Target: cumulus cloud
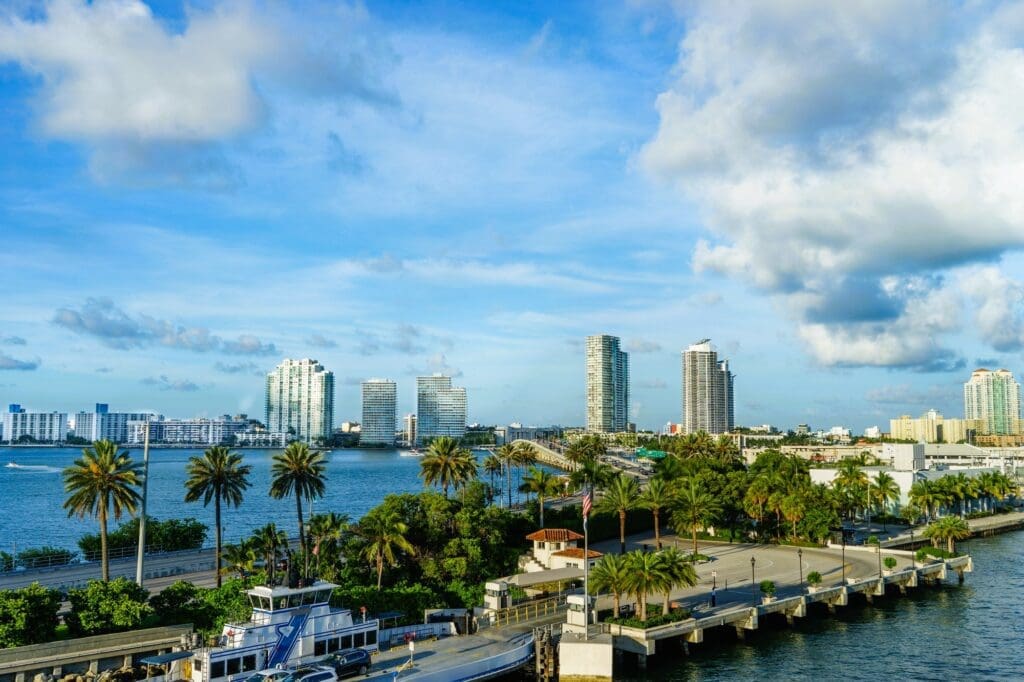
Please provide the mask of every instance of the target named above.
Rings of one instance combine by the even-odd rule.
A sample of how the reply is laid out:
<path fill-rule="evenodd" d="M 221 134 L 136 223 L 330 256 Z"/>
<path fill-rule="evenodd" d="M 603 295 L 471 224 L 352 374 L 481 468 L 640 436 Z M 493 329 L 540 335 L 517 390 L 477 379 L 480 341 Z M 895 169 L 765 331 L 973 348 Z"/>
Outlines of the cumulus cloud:
<path fill-rule="evenodd" d="M 1020 12 L 1002 8 L 987 16 L 921 1 L 898 3 L 820 3 L 804 0 L 787 3 L 701 3 L 691 17 L 681 46 L 677 83 L 658 97 L 659 130 L 640 155 L 649 173 L 676 185 L 703 208 L 712 236 L 697 243 L 693 267 L 734 276 L 778 297 L 797 320 L 799 334 L 817 361 L 831 365 L 868 365 L 947 369 L 960 365 L 944 339 L 958 324 L 933 320 L 920 327 L 922 293 L 890 285 L 945 272 L 923 283 L 926 289 L 957 295 L 951 271 L 1024 246 L 1024 195 L 1018 190 L 1017 171 L 1024 163 L 1024 131 L 1017 124 L 1024 99 L 1024 54 L 1018 48 L 1024 27 Z M 992 342 L 1007 349 L 1021 343 L 1017 337 L 989 333 Z M 993 301 L 988 318 L 1006 317 Z"/>
<path fill-rule="evenodd" d="M 29 371 L 37 369 L 40 363 L 39 360 L 30 361 L 24 360 L 20 360 L 0 352 L 0 370 Z"/>
<path fill-rule="evenodd" d="M 326 337 L 318 333 L 314 333 L 307 341 L 308 344 L 317 348 L 333 348 L 337 346 L 337 343 L 333 340 Z"/>
<path fill-rule="evenodd" d="M 148 347 L 155 345 L 196 352 L 207 352 L 219 350 L 229 354 L 252 355 L 268 355 L 278 353 L 273 343 L 265 343 L 251 335 L 242 335 L 232 341 L 225 341 L 205 327 L 186 327 L 146 315 L 130 315 L 108 298 L 89 298 L 79 309 L 63 308 L 57 310 L 53 319 L 54 323 L 76 333 L 96 338 L 109 347 L 119 349 L 132 349 Z"/>
<path fill-rule="evenodd" d="M 361 11 L 337 8 L 327 17 L 312 18 L 316 11 L 290 14 L 285 9 L 240 2 L 219 3 L 208 11 L 190 9 L 181 31 L 171 30 L 140 0 L 50 0 L 38 11 L 0 16 L 0 58 L 17 62 L 25 70 L 40 77 L 38 108 L 43 132 L 53 137 L 89 143 L 94 150 L 93 170 L 129 177 L 132 171 L 156 169 L 163 180 L 189 182 L 206 174 L 217 189 L 234 170 L 210 166 L 223 162 L 217 144 L 258 128 L 267 118 L 266 90 L 280 87 L 305 96 L 363 100 L 376 105 L 393 104 L 396 98 L 380 85 L 381 60 L 360 41 L 344 34 L 360 22 Z M 296 30 L 296 22 L 309 21 L 305 31 Z"/>
<path fill-rule="evenodd" d="M 157 377 L 147 377 L 140 381 L 145 385 L 154 386 L 163 391 L 195 392 L 199 390 L 199 385 L 187 379 L 170 379 L 165 375 L 161 375 Z"/>
<path fill-rule="evenodd" d="M 7 345 L 17 345 L 21 346 L 26 345 L 27 341 L 23 338 L 18 336 L 8 336 L 0 339 L 0 343 Z"/>
<path fill-rule="evenodd" d="M 960 286 L 970 301 L 973 312 L 975 327 L 981 335 L 995 350 L 1003 352 L 1020 351 L 1024 345 L 1024 284 L 1012 279 L 996 267 L 988 266 L 965 271 L 960 278 Z"/>
<path fill-rule="evenodd" d="M 437 353 L 428 358 L 424 367 L 415 367 L 411 366 L 407 368 L 407 374 L 418 376 L 427 376 L 435 373 L 439 373 L 454 378 L 462 377 L 463 373 L 461 369 L 451 366 L 448 362 L 445 354 L 441 353 Z"/>

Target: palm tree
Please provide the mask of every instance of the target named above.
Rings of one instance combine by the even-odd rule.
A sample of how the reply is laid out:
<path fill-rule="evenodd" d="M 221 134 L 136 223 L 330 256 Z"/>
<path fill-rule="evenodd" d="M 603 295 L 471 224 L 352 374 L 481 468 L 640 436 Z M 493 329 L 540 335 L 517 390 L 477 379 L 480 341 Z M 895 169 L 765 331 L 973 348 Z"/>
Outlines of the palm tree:
<path fill-rule="evenodd" d="M 941 542 L 947 542 L 947 552 L 955 554 L 955 541 L 970 538 L 971 532 L 966 521 L 953 515 L 942 518 L 931 524 L 924 530 L 924 535 L 932 541 L 937 548 Z"/>
<path fill-rule="evenodd" d="M 574 488 L 592 491 L 596 488 L 604 488 L 615 476 L 615 471 L 609 466 L 592 457 L 588 457 L 581 461 L 576 469 L 569 476 L 570 483 Z"/>
<path fill-rule="evenodd" d="M 661 565 L 661 571 L 664 581 L 663 585 L 665 597 L 663 609 L 663 614 L 668 614 L 670 610 L 671 591 L 680 586 L 691 587 L 697 584 L 698 577 L 692 562 L 688 561 L 686 556 L 674 547 L 670 547 L 660 551 L 656 555 Z"/>
<path fill-rule="evenodd" d="M 682 460 L 677 455 L 670 455 L 658 461 L 655 465 L 655 476 L 667 481 L 673 481 L 678 479 L 684 477 L 687 473 Z"/>
<path fill-rule="evenodd" d="M 620 554 L 625 554 L 625 523 L 627 511 L 634 509 L 639 506 L 640 489 L 635 480 L 623 473 L 613 478 L 603 492 L 602 496 L 597 506 L 597 511 L 608 512 L 617 512 L 619 516 L 620 544 Z"/>
<path fill-rule="evenodd" d="M 933 482 L 925 479 L 913 483 L 909 492 L 909 499 L 912 504 L 923 510 L 929 521 L 932 517 L 932 511 L 935 510 L 937 516 L 939 507 L 942 501 L 943 497 L 942 493 Z"/>
<path fill-rule="evenodd" d="M 523 478 L 523 482 L 520 487 L 520 491 L 536 494 L 539 502 L 540 520 L 540 527 L 544 528 L 544 505 L 545 497 L 556 495 L 561 485 L 559 477 L 548 471 L 531 466 L 527 475 Z"/>
<path fill-rule="evenodd" d="M 899 499 L 900 493 L 900 487 L 893 478 L 894 477 L 883 471 L 877 474 L 875 480 L 869 489 L 872 499 L 878 506 L 880 515 L 883 515 L 883 531 L 887 529 L 885 520 L 887 512 L 886 508 L 890 503 Z"/>
<path fill-rule="evenodd" d="M 277 529 L 275 523 L 270 523 L 256 530 L 252 538 L 253 550 L 261 552 L 265 559 L 268 577 L 269 586 L 274 586 L 275 571 L 277 562 L 288 545 L 287 536 L 285 532 Z"/>
<path fill-rule="evenodd" d="M 622 555 L 606 554 L 594 565 L 589 574 L 589 583 L 590 589 L 596 592 L 607 591 L 613 595 L 614 615 L 618 616 L 620 612 L 620 599 L 622 594 L 628 592 L 630 588 L 629 573 L 626 557 Z"/>
<path fill-rule="evenodd" d="M 350 521 L 348 515 L 331 512 L 324 514 L 315 514 L 308 519 L 309 539 L 313 546 L 311 553 L 316 557 L 317 576 L 321 576 L 325 557 L 329 560 L 328 567 L 333 568 L 336 561 L 340 555 L 340 542 L 344 532 L 348 530 Z"/>
<path fill-rule="evenodd" d="M 534 445 L 527 441 L 518 441 L 514 443 L 515 451 L 515 455 L 514 462 L 517 468 L 517 472 L 520 483 L 522 483 L 522 473 L 524 469 L 537 463 L 537 451 Z M 518 490 L 522 491 L 521 484 Z"/>
<path fill-rule="evenodd" d="M 257 557 L 255 549 L 255 543 L 251 540 L 243 540 L 236 544 L 232 544 L 226 545 L 223 549 L 223 560 L 225 565 L 220 572 L 234 572 L 241 578 L 252 571 Z"/>
<path fill-rule="evenodd" d="M 714 442 L 711 448 L 711 453 L 719 460 L 724 463 L 730 463 L 738 461 L 740 454 L 733 439 L 728 434 L 721 434 Z"/>
<path fill-rule="evenodd" d="M 282 499 L 294 493 L 296 501 L 300 546 L 304 555 L 308 557 L 308 548 L 304 528 L 302 508 L 302 499 L 312 500 L 324 496 L 326 476 L 324 473 L 326 461 L 323 453 L 319 451 L 311 451 L 305 443 L 291 442 L 283 452 L 273 456 L 270 496 L 276 499 Z"/>
<path fill-rule="evenodd" d="M 215 523 L 215 544 L 216 586 L 221 587 L 221 572 L 222 534 L 221 511 L 222 502 L 238 508 L 243 500 L 243 493 L 249 486 L 248 478 L 252 467 L 242 464 L 243 456 L 223 446 L 215 446 L 206 450 L 202 457 L 192 456 L 187 465 L 187 471 L 189 478 L 185 483 L 186 491 L 185 502 L 196 502 L 202 498 L 204 506 L 208 506 L 211 500 L 214 500 Z"/>
<path fill-rule="evenodd" d="M 98 519 L 100 527 L 101 553 L 101 573 L 103 581 L 109 581 L 109 568 L 107 524 L 110 514 L 118 521 L 124 514 L 135 515 L 136 505 L 141 498 L 135 487 L 141 484 L 141 465 L 134 463 L 126 450 L 118 452 L 116 444 L 108 440 L 94 442 L 93 447 L 84 449 L 82 458 L 63 471 L 64 485 L 68 497 L 63 505 L 69 516 L 77 515 L 80 519 L 90 514 Z"/>
<path fill-rule="evenodd" d="M 801 490 L 797 490 L 782 497 L 780 504 L 780 509 L 783 516 L 792 525 L 792 536 L 794 540 L 798 538 L 797 529 L 797 524 L 804 516 L 806 512 L 805 492 Z"/>
<path fill-rule="evenodd" d="M 649 480 L 647 488 L 643 492 L 640 499 L 640 507 L 651 510 L 653 517 L 656 545 L 657 550 L 662 550 L 662 543 L 660 533 L 660 512 L 670 506 L 675 499 L 670 486 L 663 478 L 656 476 Z"/>
<path fill-rule="evenodd" d="M 470 451 L 460 447 L 459 442 L 453 438 L 445 436 L 433 439 L 430 444 L 427 453 L 422 460 L 420 475 L 426 485 L 441 485 L 446 499 L 448 495 L 448 489 L 453 486 L 457 489 L 467 483 L 475 477 L 477 472 L 475 460 Z"/>
<path fill-rule="evenodd" d="M 694 557 L 698 554 L 697 534 L 698 530 L 711 524 L 721 512 L 721 505 L 715 497 L 706 491 L 699 488 L 697 480 L 692 477 L 682 480 L 677 495 L 677 505 L 672 517 L 673 526 L 678 529 L 687 528 L 692 532 L 693 550 Z"/>
<path fill-rule="evenodd" d="M 852 515 L 855 508 L 863 502 L 866 504 L 865 496 L 869 483 L 868 475 L 860 468 L 857 458 L 844 459 L 839 465 L 837 474 L 831 485 L 841 494 L 844 504 Z"/>
<path fill-rule="evenodd" d="M 517 453 L 515 445 L 508 443 L 499 447 L 495 453 L 496 457 L 500 460 L 505 470 L 507 478 L 508 503 L 507 507 L 511 509 L 512 503 L 512 496 L 511 473 L 512 468 L 515 464 Z"/>
<path fill-rule="evenodd" d="M 365 559 L 375 565 L 377 573 L 377 589 L 381 590 L 382 578 L 385 560 L 391 566 L 396 566 L 395 550 L 401 550 L 411 555 L 415 554 L 415 549 L 405 536 L 408 529 L 397 511 L 378 507 L 365 516 L 359 523 L 359 532 L 368 542 L 362 553 Z"/>
<path fill-rule="evenodd" d="M 664 566 L 657 553 L 634 551 L 625 556 L 628 574 L 627 583 L 630 592 L 636 596 L 640 619 L 645 622 L 647 616 L 647 595 L 658 590 L 662 590 L 668 581 L 664 571 Z"/>
<path fill-rule="evenodd" d="M 497 455 L 492 453 L 485 458 L 483 464 L 483 470 L 489 475 L 491 491 L 495 490 L 495 475 L 500 476 L 503 472 L 504 466 L 501 459 Z M 488 500 L 493 501 L 493 491 Z"/>
<path fill-rule="evenodd" d="M 765 509 L 771 494 L 769 480 L 766 475 L 757 475 L 748 487 L 744 499 L 744 506 L 747 513 L 758 521 L 759 528 L 759 532 L 764 532 L 762 527 L 764 521 Z"/>

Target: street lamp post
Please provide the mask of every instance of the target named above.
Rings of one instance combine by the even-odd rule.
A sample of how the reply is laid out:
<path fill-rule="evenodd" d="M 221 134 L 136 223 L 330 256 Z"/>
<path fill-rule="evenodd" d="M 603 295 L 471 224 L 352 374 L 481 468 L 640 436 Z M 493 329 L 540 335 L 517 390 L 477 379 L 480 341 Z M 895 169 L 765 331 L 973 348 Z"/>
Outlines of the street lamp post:
<path fill-rule="evenodd" d="M 755 577 L 755 570 L 756 558 L 752 556 L 750 560 L 751 568 L 751 581 L 752 597 L 756 605 Z"/>
<path fill-rule="evenodd" d="M 914 549 L 914 536 L 912 527 L 909 528 L 910 536 L 910 549 L 912 557 L 912 565 L 916 570 L 916 553 Z"/>
<path fill-rule="evenodd" d="M 802 560 L 802 549 L 798 547 L 797 555 L 798 553 L 798 566 L 800 579 L 799 582 L 800 588 L 802 591 L 803 587 Z"/>
<path fill-rule="evenodd" d="M 842 561 L 841 565 L 842 577 L 842 583 L 845 587 L 846 583 L 845 548 L 846 544 L 845 539 L 845 531 L 842 536 Z"/>
<path fill-rule="evenodd" d="M 878 568 L 879 580 L 882 576 L 882 565 L 880 551 L 880 539 L 876 543 L 876 552 L 878 560 Z"/>

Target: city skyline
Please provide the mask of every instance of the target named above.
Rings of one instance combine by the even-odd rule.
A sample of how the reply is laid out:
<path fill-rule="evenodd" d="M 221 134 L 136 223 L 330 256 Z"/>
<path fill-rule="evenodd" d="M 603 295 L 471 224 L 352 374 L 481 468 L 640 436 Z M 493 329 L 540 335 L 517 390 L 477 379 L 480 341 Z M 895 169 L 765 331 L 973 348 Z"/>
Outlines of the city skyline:
<path fill-rule="evenodd" d="M 74 413 L 102 398 L 127 410 L 191 416 L 262 412 L 265 365 L 280 357 L 316 357 L 337 371 L 337 415 L 357 419 L 362 379 L 389 375 L 401 383 L 438 371 L 457 377 L 472 395 L 472 421 L 584 424 L 586 396 L 578 374 L 583 337 L 601 329 L 620 337 L 631 361 L 630 421 L 649 429 L 678 419 L 678 354 L 692 338 L 713 337 L 744 384 L 735 406 L 737 423 L 882 425 L 898 414 L 961 413 L 963 375 L 976 367 L 1004 367 L 1019 374 L 1024 338 L 1024 206 L 1007 171 L 1024 161 L 1024 135 L 1015 126 L 1023 63 L 1008 8 L 810 3 L 722 8 L 716 3 L 578 3 L 461 6 L 381 2 L 365 6 L 160 2 L 63 0 L 0 9 L 0 143 L 7 152 L 0 161 L 0 284 L 8 294 L 0 311 L 0 402 Z M 238 40 L 216 46 L 202 36 L 229 30 Z M 414 412 L 414 394 L 399 391 L 398 411 Z"/>

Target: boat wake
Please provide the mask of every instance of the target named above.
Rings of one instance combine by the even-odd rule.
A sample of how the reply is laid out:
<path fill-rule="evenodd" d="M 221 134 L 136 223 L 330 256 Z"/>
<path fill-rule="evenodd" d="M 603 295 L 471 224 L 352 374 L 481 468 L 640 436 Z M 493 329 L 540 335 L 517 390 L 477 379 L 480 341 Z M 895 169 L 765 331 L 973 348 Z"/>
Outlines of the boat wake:
<path fill-rule="evenodd" d="M 12 462 L 8 462 L 4 468 L 25 471 L 53 473 L 61 472 L 59 468 L 46 465 L 23 465 Z"/>

